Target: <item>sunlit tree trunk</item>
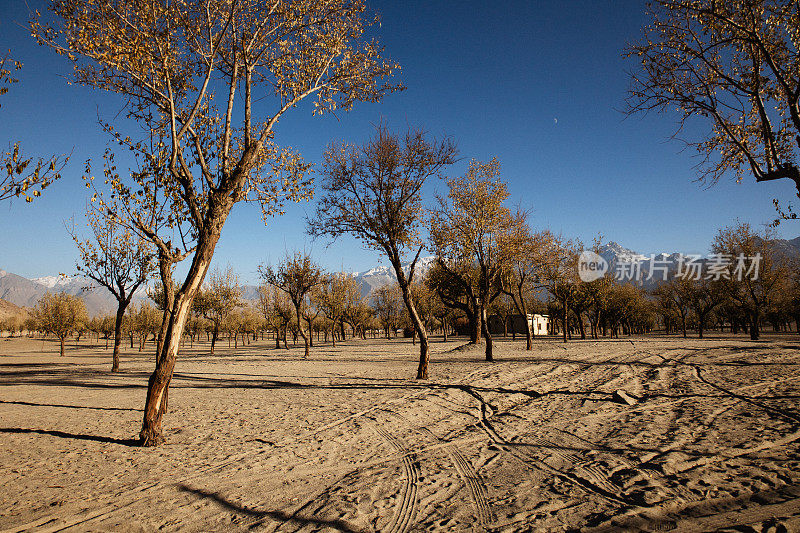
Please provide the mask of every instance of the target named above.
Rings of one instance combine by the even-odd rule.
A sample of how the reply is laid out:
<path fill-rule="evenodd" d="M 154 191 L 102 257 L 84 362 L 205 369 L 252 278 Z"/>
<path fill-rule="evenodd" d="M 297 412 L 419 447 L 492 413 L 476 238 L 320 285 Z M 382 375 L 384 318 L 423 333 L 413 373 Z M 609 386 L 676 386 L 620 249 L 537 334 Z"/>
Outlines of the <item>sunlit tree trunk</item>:
<path fill-rule="evenodd" d="M 199 236 L 195 254 L 184 284 L 175 296 L 173 310 L 169 316 L 162 347 L 157 354 L 156 367 L 149 379 L 142 428 L 139 435 L 141 446 L 155 446 L 164 442 L 161 423 L 168 404 L 168 388 L 172 377 L 182 335 L 191 311 L 192 303 L 201 286 L 210 265 L 223 225 L 233 203 L 229 198 L 223 205 L 217 204 L 215 212 L 209 214 L 204 231 Z"/>
<path fill-rule="evenodd" d="M 419 336 L 420 346 L 419 364 L 416 379 L 428 379 L 429 349 L 428 336 L 424 325 L 415 307 L 408 279 L 406 277 L 398 256 L 390 258 L 394 267 L 398 282 L 400 286 L 403 299 L 412 322 L 415 334 Z"/>
<path fill-rule="evenodd" d="M 303 327 L 301 318 L 300 317 L 300 310 L 301 309 L 297 308 L 297 327 L 298 331 L 304 342 L 304 358 L 308 359 L 310 350 L 309 349 L 309 338 Z"/>

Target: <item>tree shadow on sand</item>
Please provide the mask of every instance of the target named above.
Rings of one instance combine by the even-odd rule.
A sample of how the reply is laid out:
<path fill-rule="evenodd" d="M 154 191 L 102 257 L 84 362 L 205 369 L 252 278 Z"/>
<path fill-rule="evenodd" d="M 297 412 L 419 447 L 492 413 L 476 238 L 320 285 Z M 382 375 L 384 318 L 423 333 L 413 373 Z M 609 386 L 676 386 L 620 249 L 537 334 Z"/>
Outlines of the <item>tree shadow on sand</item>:
<path fill-rule="evenodd" d="M 82 440 L 107 443 L 117 444 L 134 447 L 138 447 L 141 442 L 137 439 L 121 439 L 95 435 L 70 433 L 57 430 L 48 430 L 24 428 L 0 428 L 0 434 L 36 434 L 53 436 L 62 438 Z"/>
<path fill-rule="evenodd" d="M 183 484 L 179 484 L 178 488 L 182 491 L 190 493 L 200 497 L 212 500 L 221 506 L 231 511 L 258 519 L 260 523 L 268 519 L 276 520 L 283 523 L 292 521 L 300 525 L 311 525 L 311 526 L 332 528 L 338 531 L 350 533 L 357 533 L 360 531 L 342 520 L 325 520 L 317 518 L 308 518 L 299 516 L 295 513 L 291 514 L 281 511 L 260 511 L 243 506 L 229 501 L 217 493 L 200 489 L 193 488 Z"/>
<path fill-rule="evenodd" d="M 52 407 L 76 409 L 102 410 L 111 411 L 140 411 L 140 409 L 117 407 L 99 407 L 85 406 L 62 404 L 57 404 L 39 403 L 23 401 L 0 400 L 0 404 L 8 404 L 30 406 Z"/>

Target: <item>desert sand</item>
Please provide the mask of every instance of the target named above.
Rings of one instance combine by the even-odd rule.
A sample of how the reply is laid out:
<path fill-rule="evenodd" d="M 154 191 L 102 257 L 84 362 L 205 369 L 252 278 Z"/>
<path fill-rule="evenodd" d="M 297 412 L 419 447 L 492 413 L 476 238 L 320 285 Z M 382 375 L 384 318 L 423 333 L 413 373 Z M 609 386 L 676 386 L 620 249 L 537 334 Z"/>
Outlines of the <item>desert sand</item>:
<path fill-rule="evenodd" d="M 222 340 L 212 358 L 205 343 L 183 349 L 171 387 L 169 413 L 163 421 L 168 444 L 147 450 L 130 445 L 140 426 L 147 379 L 152 367 L 152 344 L 143 352 L 125 351 L 120 374 L 110 374 L 110 351 L 83 341 L 77 350 L 72 342 L 62 359 L 55 340 L 0 339 L 0 531 L 565 531 L 800 531 L 800 341 L 796 336 L 767 336 L 759 343 L 728 335 L 699 340 L 655 336 L 563 343 L 537 338 L 533 352 L 524 352 L 524 341 L 499 340 L 493 364 L 482 361 L 482 347 L 463 347 L 464 339 L 433 343 L 429 382 L 414 381 L 416 349 L 408 339 L 354 341 L 313 348 L 309 360 L 302 359 L 302 347 L 276 351 L 266 339 L 235 350 Z"/>

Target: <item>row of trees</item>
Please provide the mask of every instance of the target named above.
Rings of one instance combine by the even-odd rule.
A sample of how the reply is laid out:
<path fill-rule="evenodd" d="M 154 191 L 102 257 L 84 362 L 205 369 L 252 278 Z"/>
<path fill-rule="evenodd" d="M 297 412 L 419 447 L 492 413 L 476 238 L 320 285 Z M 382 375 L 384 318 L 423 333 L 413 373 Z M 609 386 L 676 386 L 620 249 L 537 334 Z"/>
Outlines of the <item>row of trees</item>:
<path fill-rule="evenodd" d="M 687 322 L 693 323 L 701 338 L 708 323 L 728 323 L 734 332 L 741 330 L 748 331 L 751 339 L 756 340 L 760 337 L 760 329 L 765 319 L 771 322 L 776 331 L 788 329 L 788 323 L 793 320 L 800 329 L 800 280 L 797 259 L 781 251 L 772 241 L 772 231 L 768 230 L 761 234 L 754 231 L 749 224 L 741 223 L 720 230 L 712 245 L 712 249 L 718 256 L 732 258 L 717 275 L 700 279 L 676 278 L 658 288 L 655 294 L 665 324 L 677 324 L 686 337 Z M 747 259 L 758 258 L 754 261 L 743 261 L 737 258 Z"/>
<path fill-rule="evenodd" d="M 647 332 L 658 328 L 687 335 L 687 329 L 695 329 L 701 338 L 709 327 L 729 327 L 732 332 L 744 331 L 757 340 L 762 323 L 769 322 L 775 331 L 788 331 L 790 321 L 800 325 L 800 283 L 791 259 L 781 256 L 769 241 L 756 234 L 745 224 L 721 230 L 715 242 L 715 250 L 759 255 L 758 277 L 737 276 L 732 270 L 716 279 L 674 276 L 650 293 L 632 283 L 620 283 L 611 275 L 589 282 L 572 279 L 573 288 L 559 287 L 546 303 L 535 292 L 507 293 L 508 286 L 500 285 L 488 311 L 507 325 L 522 308 L 551 314 L 554 328 L 570 339 L 574 331 L 582 338 Z M 369 299 L 362 298 L 356 279 L 346 273 L 324 274 L 308 255 L 297 253 L 274 267 L 263 268 L 264 278 L 271 280 L 260 287 L 257 305 L 243 303 L 238 279 L 231 269 L 213 271 L 209 283 L 199 294 L 185 332 L 191 343 L 202 334 L 210 341 L 212 356 L 217 340 L 223 333 L 235 347 L 270 331 L 278 347 L 288 348 L 288 335 L 303 339 L 306 357 L 316 334 L 334 343 L 348 334 L 363 337 L 380 329 L 388 338 L 399 329 L 414 331 L 398 285 L 387 285 L 376 290 Z M 126 337 L 142 351 L 149 337 L 156 343 L 163 314 L 149 303 L 129 307 L 118 333 L 116 314 L 88 319 L 81 299 L 60 292 L 45 295 L 28 318 L 10 317 L 0 327 L 12 334 L 26 330 L 52 334 L 60 339 L 62 356 L 66 337 L 91 332 L 107 340 L 115 338 L 115 362 L 120 341 Z M 436 264 L 424 279 L 411 285 L 419 316 L 428 331 L 437 327 L 447 340 L 448 330 L 457 323 L 473 336 L 480 334 L 466 312 L 452 300 L 454 286 L 448 291 L 441 278 L 443 270 Z M 150 298 L 162 307 L 162 293 L 153 290 Z M 310 289 L 308 279 L 316 280 Z"/>
<path fill-rule="evenodd" d="M 151 245 L 163 288 L 163 314 L 158 336 L 156 366 L 149 383 L 140 438 L 145 446 L 162 442 L 161 421 L 178 350 L 227 217 L 238 201 L 260 203 L 264 218 L 280 212 L 283 202 L 307 199 L 311 195 L 309 167 L 295 151 L 272 144 L 278 120 L 309 98 L 315 114 L 351 108 L 356 101 L 376 101 L 400 87 L 387 81 L 399 66 L 384 57 L 380 45 L 360 38 L 376 19 L 366 16 L 363 0 L 264 2 L 121 2 L 54 0 L 49 3 L 52 18 L 36 15 L 30 24 L 35 39 L 73 61 L 76 83 L 118 93 L 126 104 L 126 117 L 146 133 L 139 139 L 120 133 L 110 122 L 102 125 L 121 146 L 137 155 L 138 167 L 127 176 L 117 172 L 112 151 L 105 155 L 104 188 L 95 188 L 90 171 L 86 176 L 99 212 Z M 695 145 L 709 164 L 703 176 L 713 181 L 725 172 L 752 172 L 758 181 L 787 178 L 799 183 L 795 147 L 800 119 L 795 36 L 797 7 L 792 3 L 660 0 L 652 4 L 652 22 L 642 42 L 627 52 L 642 61 L 631 90 L 631 111 L 678 108 L 683 121 L 697 115 L 713 119 L 712 133 Z M 530 269 L 530 254 L 511 259 L 503 251 L 525 249 L 525 229 L 503 205 L 504 186 L 492 180 L 498 170 L 496 163 L 475 163 L 461 180 L 467 193 L 453 187 L 430 218 L 429 231 L 442 282 L 435 288 L 468 317 L 475 343 L 485 335 L 487 360 L 493 358 L 486 313 L 499 294 L 509 295 L 522 308 L 526 282 L 548 291 L 558 305 L 566 335 L 570 318 L 583 302 L 570 275 L 571 247 L 564 241 L 542 249 L 548 257 Z M 417 378 L 427 378 L 428 332 L 412 290 L 417 259 L 425 243 L 418 230 L 424 225 L 419 192 L 425 181 L 453 161 L 455 150 L 450 142 L 428 142 L 418 133 L 401 140 L 381 128 L 376 139 L 363 147 L 344 145 L 331 148 L 325 157 L 323 194 L 310 232 L 333 237 L 351 233 L 385 254 L 396 271 L 401 296 L 421 346 Z M 26 178 L 29 166 L 16 145 L 3 157 L 9 177 L 0 184 L 0 199 L 25 195 L 32 185 L 49 183 L 42 171 L 56 177 L 58 165 L 45 161 Z M 0 67 L 1 94 L 18 65 L 4 60 Z M 191 263 L 183 282 L 173 283 L 174 266 L 185 259 Z M 514 261 L 522 261 L 516 277 L 503 281 Z M 406 272 L 401 264 L 404 256 L 413 258 Z M 519 247 L 502 244 L 522 237 Z M 618 310 L 601 314 L 609 322 Z"/>
<path fill-rule="evenodd" d="M 542 292 L 551 300 L 550 313 L 566 341 L 574 325 L 584 338 L 587 320 L 592 337 L 608 330 L 613 334 L 653 329 L 641 295 L 633 288 L 613 283 L 612 274 L 592 282 L 582 282 L 578 276 L 577 260 L 583 244 L 543 231 L 533 232 L 527 224 L 525 212 L 513 212 L 503 205 L 508 196 L 496 159 L 486 163 L 472 161 L 464 177 L 447 179 L 448 191 L 430 210 L 421 205 L 420 189 L 427 178 L 438 175 L 454 158 L 455 150 L 450 142 L 427 141 L 422 132 L 410 132 L 401 138 L 380 125 L 376 137 L 363 147 L 333 147 L 326 153 L 325 196 L 308 228 L 312 236 L 352 234 L 385 252 L 396 272 L 398 293 L 378 292 L 373 313 L 360 300 L 359 290 L 347 274 L 329 276 L 306 254 L 296 253 L 276 266 L 262 266 L 259 271 L 264 282 L 259 307 L 263 317 L 284 339 L 289 329 L 302 337 L 307 357 L 315 320 L 324 319 L 335 328 L 347 316 L 354 330 L 366 331 L 370 317 L 377 316 L 387 332 L 404 315 L 420 342 L 419 378 L 427 374 L 429 328 L 462 314 L 468 322 L 471 343 L 486 342 L 486 360 L 493 360 L 488 312 L 506 315 L 511 308 L 524 317 Z M 756 339 L 763 313 L 776 313 L 773 301 L 793 287 L 788 281 L 789 266 L 771 249 L 769 233 L 759 237 L 747 224 L 721 230 L 712 248 L 718 255 L 761 257 L 759 277 L 736 276 L 732 270 L 714 284 L 676 278 L 656 292 L 665 326 L 669 328 L 677 312 L 684 330 L 690 310 L 698 318 L 700 331 L 715 307 L 734 309 L 745 318 L 752 338 Z M 113 370 L 117 370 L 121 320 L 133 293 L 153 270 L 153 255 L 141 237 L 135 243 L 129 230 L 116 234 L 117 222 L 107 218 L 90 218 L 98 247 L 77 240 L 86 275 L 108 288 L 118 299 Z M 223 324 L 239 304 L 241 292 L 236 275 L 230 270 L 212 273 L 208 288 L 200 288 L 190 307 L 191 331 L 198 330 L 197 319 L 210 321 L 212 353 Z M 177 286 L 163 286 L 154 298 L 163 312 L 157 347 L 161 347 L 164 326 Z M 424 280 L 415 279 L 415 265 L 426 246 L 436 252 L 435 264 Z M 390 304 L 398 294 L 406 309 L 401 313 Z M 531 350 L 533 333 L 526 320 L 526 348 Z M 408 250 L 416 253 L 407 267 L 401 261 Z M 421 229 L 428 229 L 428 242 L 421 237 Z"/>
<path fill-rule="evenodd" d="M 547 231 L 532 235 L 515 251 L 498 252 L 506 258 L 494 283 L 488 287 L 487 305 L 480 311 L 479 291 L 482 274 L 475 261 L 462 263 L 460 272 L 454 270 L 439 256 L 425 277 L 408 285 L 420 321 L 426 329 L 440 328 L 445 336 L 455 321 L 466 322 L 473 343 L 489 332 L 487 314 L 494 314 L 507 324 L 514 314 L 525 316 L 529 310 L 549 313 L 566 341 L 574 330 L 583 338 L 601 336 L 647 332 L 658 327 L 687 334 L 687 328 L 695 328 L 701 338 L 708 327 L 730 326 L 732 332 L 745 331 L 755 340 L 765 320 L 777 331 L 788 329 L 788 323 L 800 321 L 800 279 L 795 261 L 775 247 L 769 231 L 759 235 L 747 224 L 737 224 L 719 231 L 711 249 L 718 255 L 733 258 L 759 258 L 756 265 L 730 261 L 714 275 L 684 275 L 692 272 L 671 272 L 672 278 L 649 293 L 632 283 L 619 283 L 612 272 L 594 281 L 582 282 L 577 275 L 577 244 L 555 238 Z M 287 333 L 302 337 L 307 357 L 316 331 L 335 341 L 345 336 L 345 324 L 352 335 L 365 337 L 368 331 L 383 330 L 387 336 L 402 327 L 417 333 L 398 284 L 381 287 L 366 300 L 354 278 L 346 273 L 326 274 L 308 254 L 295 253 L 275 266 L 262 266 L 258 303 L 252 307 L 241 300 L 242 290 L 234 270 L 215 270 L 194 301 L 186 332 L 192 342 L 202 332 L 210 336 L 212 356 L 220 332 L 237 341 L 272 330 L 277 346 L 287 347 Z M 58 336 L 63 346 L 66 336 L 87 331 L 115 339 L 114 370 L 118 369 L 118 348 L 123 336 L 138 337 L 140 351 L 150 335 L 157 341 L 164 307 L 164 291 L 154 290 L 150 296 L 161 311 L 148 304 L 133 306 L 121 322 L 118 315 L 88 320 L 81 299 L 62 293 L 45 295 L 27 321 L 15 316 L 2 324 L 6 331 L 38 330 Z M 529 348 L 533 334 L 525 320 Z M 545 305 L 541 292 L 550 297 Z"/>

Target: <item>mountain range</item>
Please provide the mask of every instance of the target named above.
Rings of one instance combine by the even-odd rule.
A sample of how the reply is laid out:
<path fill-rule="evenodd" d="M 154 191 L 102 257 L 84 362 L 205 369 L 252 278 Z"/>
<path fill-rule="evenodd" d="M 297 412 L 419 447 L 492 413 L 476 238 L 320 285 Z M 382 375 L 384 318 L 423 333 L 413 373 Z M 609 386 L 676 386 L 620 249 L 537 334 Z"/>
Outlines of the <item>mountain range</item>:
<path fill-rule="evenodd" d="M 613 241 L 600 247 L 599 254 L 608 264 L 608 269 L 624 281 L 632 281 L 649 290 L 655 288 L 658 284 L 666 279 L 671 279 L 678 270 L 682 260 L 685 265 L 691 256 L 680 252 L 644 255 L 628 249 Z M 800 258 L 800 237 L 791 240 L 777 239 L 772 241 L 778 255 L 795 259 Z M 695 260 L 700 266 L 701 273 L 705 276 L 708 272 L 709 264 L 714 261 L 706 253 Z M 639 263 L 638 282 L 629 278 L 633 275 L 632 263 Z M 749 259 L 745 265 L 750 266 Z"/>
<path fill-rule="evenodd" d="M 88 279 L 78 276 L 48 276 L 30 279 L 0 269 L 0 299 L 15 306 L 31 308 L 48 291 L 65 292 L 83 299 L 90 317 L 116 311 L 116 301 L 110 292 Z M 655 273 L 650 280 L 645 279 L 649 276 L 650 255 L 644 255 L 624 247 L 616 242 L 611 241 L 600 248 L 600 254 L 607 262 L 611 272 L 615 272 L 620 264 L 641 261 L 643 285 L 649 289 L 657 283 L 661 273 Z M 378 266 L 362 272 L 353 272 L 352 275 L 361 286 L 362 295 L 366 297 L 377 288 L 395 282 L 396 277 L 391 266 Z M 790 240 L 777 239 L 774 243 L 780 253 L 788 257 L 800 257 L 800 237 Z M 681 253 L 661 253 L 651 256 L 659 265 L 665 266 L 669 272 L 675 272 Z M 424 276 L 432 266 L 435 258 L 430 256 L 418 258 L 417 275 Z M 252 285 L 244 285 L 242 298 L 253 302 L 258 299 L 257 287 Z M 147 299 L 146 292 L 140 290 L 133 298 L 137 304 Z"/>
<path fill-rule="evenodd" d="M 115 312 L 117 308 L 117 302 L 109 291 L 91 280 L 80 276 L 57 275 L 29 279 L 0 269 L 0 301 L 4 301 L 17 307 L 32 308 L 46 292 L 65 292 L 71 295 L 80 297 L 84 302 L 89 316 L 95 316 Z M 363 272 L 355 272 L 351 274 L 361 286 L 362 296 L 367 296 L 375 289 L 394 282 L 396 278 L 392 268 L 388 266 L 378 266 Z M 258 301 L 258 286 L 245 284 L 242 288 L 242 298 L 246 301 Z M 417 275 L 424 276 L 433 264 L 434 256 L 420 258 L 416 267 Z M 140 289 L 134 296 L 133 303 L 139 304 L 147 299 L 146 291 Z M 407 272 L 409 264 L 405 265 Z"/>
<path fill-rule="evenodd" d="M 48 276 L 30 279 L 0 269 L 0 299 L 20 307 L 32 308 L 46 292 L 64 292 L 81 298 L 85 304 L 89 315 L 94 316 L 116 311 L 117 305 L 115 298 L 108 290 L 102 287 L 98 287 L 96 282 L 80 276 L 68 276 L 62 275 Z M 134 296 L 134 300 L 137 304 L 147 298 L 143 290 Z"/>

